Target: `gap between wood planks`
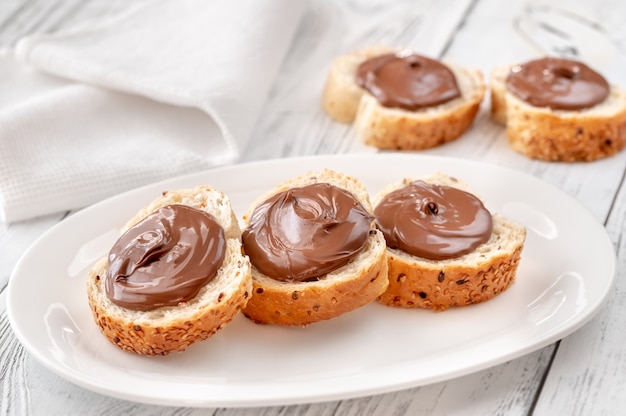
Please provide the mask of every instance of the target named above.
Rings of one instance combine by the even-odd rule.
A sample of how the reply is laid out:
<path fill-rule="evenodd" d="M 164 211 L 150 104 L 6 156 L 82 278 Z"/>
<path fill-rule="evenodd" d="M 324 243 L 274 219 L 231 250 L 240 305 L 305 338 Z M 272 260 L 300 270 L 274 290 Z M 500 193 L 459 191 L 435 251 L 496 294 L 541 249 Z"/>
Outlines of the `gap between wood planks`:
<path fill-rule="evenodd" d="M 465 11 L 462 17 L 458 22 L 454 30 L 452 31 L 450 36 L 447 41 L 444 45 L 441 51 L 438 55 L 438 59 L 442 59 L 443 57 L 448 51 L 453 43 L 456 36 L 458 32 L 465 24 L 468 18 L 472 13 L 475 7 L 479 0 L 472 0 L 471 2 Z"/>

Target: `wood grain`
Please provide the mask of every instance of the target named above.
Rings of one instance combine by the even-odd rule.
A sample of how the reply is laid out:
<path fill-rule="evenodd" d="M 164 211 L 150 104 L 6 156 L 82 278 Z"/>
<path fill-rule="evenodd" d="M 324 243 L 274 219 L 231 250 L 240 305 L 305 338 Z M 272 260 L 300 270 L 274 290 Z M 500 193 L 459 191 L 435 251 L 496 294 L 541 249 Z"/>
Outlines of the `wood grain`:
<path fill-rule="evenodd" d="M 626 312 L 626 151 L 611 159 L 585 164 L 563 164 L 532 161 L 508 149 L 503 128 L 491 122 L 487 99 L 470 131 L 457 141 L 422 153 L 469 158 L 523 171 L 555 185 L 585 205 L 597 220 L 605 225 L 617 253 L 616 285 L 607 303 L 589 324 L 560 342 L 504 364 L 449 381 L 381 395 L 324 403 L 244 409 L 201 409 L 146 405 L 115 399 L 77 387 L 44 368 L 22 347 L 10 329 L 6 312 L 6 287 L 10 273 L 24 251 L 44 232 L 63 218 L 65 213 L 0 226 L 0 415 L 57 415 L 90 414 L 264 416 L 399 415 L 590 415 L 621 414 L 626 406 L 626 355 L 624 351 Z M 319 106 L 321 90 L 331 58 L 362 46 L 381 44 L 411 47 L 419 52 L 481 69 L 487 75 L 493 66 L 517 62 L 547 53 L 580 57 L 597 63 L 612 81 L 626 86 L 626 27 L 623 23 L 626 3 L 620 0 L 603 0 L 598 2 L 554 0 L 546 6 L 529 1 L 467 0 L 442 1 L 426 0 L 389 2 L 382 0 L 339 2 L 327 0 L 306 0 L 307 10 L 242 161 L 305 155 L 378 152 L 357 142 L 350 127 L 329 120 Z M 123 0 L 6 0 L 0 3 L 0 48 L 11 46 L 25 34 L 58 30 L 114 14 L 130 6 Z"/>
<path fill-rule="evenodd" d="M 615 198 L 606 226 L 617 253 L 617 274 L 612 292 L 599 314 L 586 326 L 563 340 L 560 344 L 558 352 L 549 373 L 537 405 L 537 414 L 554 414 L 559 413 L 571 415 L 609 415 L 621 413 L 626 407 L 626 335 L 625 329 L 626 322 L 626 190 L 623 177 L 620 193 Z"/>

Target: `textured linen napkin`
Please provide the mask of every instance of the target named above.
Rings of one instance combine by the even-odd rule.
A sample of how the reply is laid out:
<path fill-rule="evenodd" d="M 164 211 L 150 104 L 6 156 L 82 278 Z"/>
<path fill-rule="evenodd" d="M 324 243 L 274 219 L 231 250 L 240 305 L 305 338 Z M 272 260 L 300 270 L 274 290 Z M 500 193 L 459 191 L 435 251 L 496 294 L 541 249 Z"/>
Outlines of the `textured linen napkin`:
<path fill-rule="evenodd" d="M 49 35 L 35 35 L 21 40 L 13 50 L 0 55 L 0 219 L 7 222 L 84 206 L 119 192 L 168 177 L 233 162 L 247 142 L 303 13 L 303 3 L 298 0 L 172 0 L 146 3 L 108 21 Z"/>

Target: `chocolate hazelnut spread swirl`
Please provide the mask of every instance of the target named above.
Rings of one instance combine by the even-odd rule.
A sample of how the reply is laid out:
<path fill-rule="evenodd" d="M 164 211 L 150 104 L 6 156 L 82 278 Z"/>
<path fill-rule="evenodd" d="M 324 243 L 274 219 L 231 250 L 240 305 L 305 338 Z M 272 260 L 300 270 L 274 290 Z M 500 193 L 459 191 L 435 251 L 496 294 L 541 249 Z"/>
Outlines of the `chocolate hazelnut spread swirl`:
<path fill-rule="evenodd" d="M 513 67 L 506 80 L 507 89 L 522 100 L 536 107 L 548 107 L 553 110 L 580 110 L 592 107 L 604 101 L 609 94 L 610 87 L 605 78 L 581 62 L 559 58 L 544 58 L 517 65 Z"/>
<path fill-rule="evenodd" d="M 385 196 L 375 208 L 377 226 L 384 233 L 388 247 L 397 248 L 413 255 L 433 260 L 441 260 L 455 258 L 470 252 L 489 239 L 492 232 L 492 217 L 480 200 L 471 194 L 453 187 L 429 184 L 419 179 Z"/>
<path fill-rule="evenodd" d="M 197 295 L 201 288 L 214 278 L 225 256 L 226 243 L 223 229 L 209 213 L 184 205 L 168 205 L 149 215 L 127 231 L 119 238 L 110 251 L 105 286 L 107 295 L 112 302 L 128 309 L 143 311 L 151 310 L 164 306 L 173 306 L 191 299 Z"/>
<path fill-rule="evenodd" d="M 355 75 L 357 84 L 369 92 L 385 107 L 400 108 L 412 111 L 422 108 L 435 106 L 445 103 L 461 96 L 454 74 L 450 69 L 438 61 L 407 51 L 403 51 L 395 54 L 388 54 L 372 58 L 362 63 L 358 68 Z"/>
<path fill-rule="evenodd" d="M 367 240 L 373 219 L 372 215 L 347 191 L 326 183 L 319 183 L 290 189 L 273 196 L 256 207 L 242 236 L 244 249 L 252 264 L 262 273 L 278 281 L 299 282 L 312 281 L 344 265 L 362 250 Z"/>

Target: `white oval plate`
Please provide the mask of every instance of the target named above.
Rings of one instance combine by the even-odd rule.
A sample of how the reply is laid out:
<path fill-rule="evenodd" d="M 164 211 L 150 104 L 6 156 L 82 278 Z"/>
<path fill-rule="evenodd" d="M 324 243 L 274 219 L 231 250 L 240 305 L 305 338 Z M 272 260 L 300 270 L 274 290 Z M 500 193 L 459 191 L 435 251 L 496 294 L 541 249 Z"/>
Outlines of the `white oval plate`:
<path fill-rule="evenodd" d="M 266 161 L 220 168 L 155 184 L 119 195 L 76 213 L 46 232 L 23 256 L 11 275 L 7 301 L 9 319 L 19 340 L 38 361 L 66 379 L 88 389 L 119 398 L 155 404 L 218 407 L 264 406 L 335 400 L 380 393 L 422 385 L 467 374 L 527 354 L 568 335 L 586 323 L 601 306 L 614 280 L 616 255 L 604 229 L 581 204 L 554 187 L 528 175 L 516 171 L 465 160 L 416 155 L 376 155 L 322 156 Z M 327 167 L 361 178 L 372 195 L 383 186 L 407 176 L 420 176 L 442 171 L 467 182 L 471 189 L 483 198 L 488 208 L 523 223 L 529 231 L 515 283 L 504 293 L 485 303 L 436 313 L 426 310 L 399 310 L 374 303 L 340 317 L 303 328 L 255 325 L 241 315 L 216 335 L 182 353 L 165 357 L 147 358 L 124 352 L 106 341 L 93 322 L 86 298 L 84 281 L 88 268 L 112 246 L 123 223 L 163 191 L 209 184 L 227 193 L 239 218 L 258 195 L 290 177 Z"/>

